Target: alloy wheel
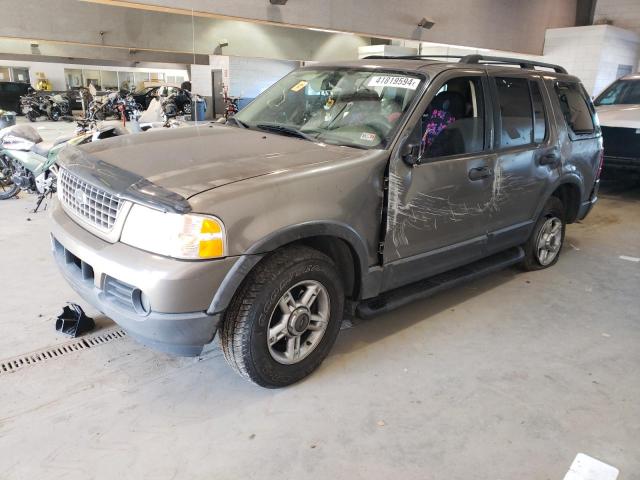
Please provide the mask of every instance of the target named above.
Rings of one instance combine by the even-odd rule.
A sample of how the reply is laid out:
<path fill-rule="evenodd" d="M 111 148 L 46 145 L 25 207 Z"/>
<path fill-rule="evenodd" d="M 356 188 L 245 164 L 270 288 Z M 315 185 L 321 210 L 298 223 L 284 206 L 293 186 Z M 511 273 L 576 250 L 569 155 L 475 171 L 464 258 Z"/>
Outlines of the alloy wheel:
<path fill-rule="evenodd" d="M 555 216 L 547 219 L 540 230 L 536 246 L 536 254 L 538 262 L 543 266 L 551 264 L 558 254 L 562 245 L 562 231 L 563 227 L 562 220 Z"/>
<path fill-rule="evenodd" d="M 327 290 L 320 282 L 313 280 L 305 280 L 288 289 L 281 297 L 271 315 L 268 327 L 267 342 L 270 353 L 273 359 L 282 364 L 296 364 L 312 353 L 319 344 L 328 326 L 330 315 L 330 299 Z"/>

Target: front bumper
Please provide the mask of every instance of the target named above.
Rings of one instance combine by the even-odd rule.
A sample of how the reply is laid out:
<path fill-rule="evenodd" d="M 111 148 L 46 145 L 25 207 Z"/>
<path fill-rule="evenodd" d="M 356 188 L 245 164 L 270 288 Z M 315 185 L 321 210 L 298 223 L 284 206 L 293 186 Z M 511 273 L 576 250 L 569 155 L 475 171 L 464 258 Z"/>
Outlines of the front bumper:
<path fill-rule="evenodd" d="M 605 154 L 603 167 L 605 171 L 613 171 L 611 170 L 619 171 L 640 173 L 640 157 L 631 157 L 613 156 Z"/>
<path fill-rule="evenodd" d="M 108 243 L 96 237 L 75 223 L 56 203 L 52 212 L 52 244 L 54 256 L 62 274 L 74 289 L 82 298 L 121 326 L 133 337 L 142 343 L 159 350 L 179 355 L 192 356 L 198 355 L 206 344 L 212 341 L 221 319 L 221 313 L 210 315 L 206 312 L 215 293 L 239 257 L 232 257 L 210 261 L 180 261 L 145 252 L 121 243 Z"/>

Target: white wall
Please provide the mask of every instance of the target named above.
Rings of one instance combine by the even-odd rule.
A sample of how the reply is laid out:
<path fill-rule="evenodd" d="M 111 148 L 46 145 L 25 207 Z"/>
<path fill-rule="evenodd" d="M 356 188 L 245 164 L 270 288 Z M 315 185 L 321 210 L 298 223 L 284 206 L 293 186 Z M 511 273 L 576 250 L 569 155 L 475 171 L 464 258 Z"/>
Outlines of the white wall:
<path fill-rule="evenodd" d="M 558 63 L 562 65 L 571 73 L 579 77 L 589 92 L 595 96 L 616 79 L 616 75 L 619 65 L 632 65 L 632 72 L 637 70 L 640 51 L 640 35 L 630 31 L 607 25 L 590 26 L 548 30 L 545 39 L 544 59 L 553 63 Z"/>
<path fill-rule="evenodd" d="M 546 31 L 543 55 L 528 55 L 514 52 L 441 44 L 399 41 L 393 43 L 406 47 L 420 49 L 420 53 L 426 55 L 462 55 L 477 54 L 523 58 L 561 65 L 567 69 L 569 73 L 580 78 L 589 93 L 595 96 L 615 80 L 619 65 L 631 65 L 633 71 L 637 71 L 640 54 L 640 35 L 630 31 L 607 25 L 595 25 L 591 26 L 550 29 Z"/>
<path fill-rule="evenodd" d="M 299 66 L 300 62 L 241 57 L 229 57 L 229 95 L 234 97 L 247 98 L 254 98 L 259 94 L 288 73 Z"/>

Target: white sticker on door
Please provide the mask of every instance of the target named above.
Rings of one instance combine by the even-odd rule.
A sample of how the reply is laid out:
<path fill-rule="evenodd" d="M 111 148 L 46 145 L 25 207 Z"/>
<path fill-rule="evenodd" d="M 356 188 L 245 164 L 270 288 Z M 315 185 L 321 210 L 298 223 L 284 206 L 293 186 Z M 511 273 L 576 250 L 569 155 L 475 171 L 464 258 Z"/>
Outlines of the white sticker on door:
<path fill-rule="evenodd" d="M 406 89 L 415 90 L 420 83 L 420 79 L 416 78 L 401 76 L 375 76 L 371 78 L 368 84 L 369 87 L 387 87 L 402 88 Z"/>

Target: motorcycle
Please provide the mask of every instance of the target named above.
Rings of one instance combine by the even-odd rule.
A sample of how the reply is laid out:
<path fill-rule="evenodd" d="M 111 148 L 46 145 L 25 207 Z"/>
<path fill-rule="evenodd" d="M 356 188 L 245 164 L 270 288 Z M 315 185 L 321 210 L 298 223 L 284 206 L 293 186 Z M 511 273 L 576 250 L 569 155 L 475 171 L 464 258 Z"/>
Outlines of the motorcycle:
<path fill-rule="evenodd" d="M 0 200 L 4 200 L 15 196 L 21 189 L 39 195 L 33 213 L 37 212 L 41 204 L 46 197 L 54 194 L 56 190 L 58 168 L 55 162 L 60 151 L 67 145 L 80 145 L 102 139 L 130 133 L 120 125 L 105 125 L 94 130 L 90 130 L 72 137 L 63 137 L 58 139 L 52 144 L 44 142 L 36 130 L 28 125 L 17 125 L 0 130 Z"/>
<path fill-rule="evenodd" d="M 71 106 L 70 101 L 67 95 L 58 93 L 50 97 L 50 101 L 54 104 L 53 106 L 58 108 L 63 116 L 69 115 L 71 112 Z"/>
<path fill-rule="evenodd" d="M 45 116 L 53 121 L 57 121 L 62 113 L 57 109 L 51 109 L 52 106 L 46 95 L 31 94 L 21 97 L 21 109 L 24 114 L 31 122 L 35 122 L 40 117 Z"/>
<path fill-rule="evenodd" d="M 224 118 L 228 119 L 229 117 L 233 117 L 239 111 L 238 104 L 239 98 L 227 96 L 226 91 L 224 93 Z"/>
<path fill-rule="evenodd" d="M 137 103 L 131 94 L 122 94 L 119 92 L 110 92 L 102 97 L 95 96 L 88 106 L 85 117 L 90 120 L 104 120 L 110 117 L 114 117 L 119 119 L 128 121 L 135 120 L 140 116 L 143 107 Z"/>

